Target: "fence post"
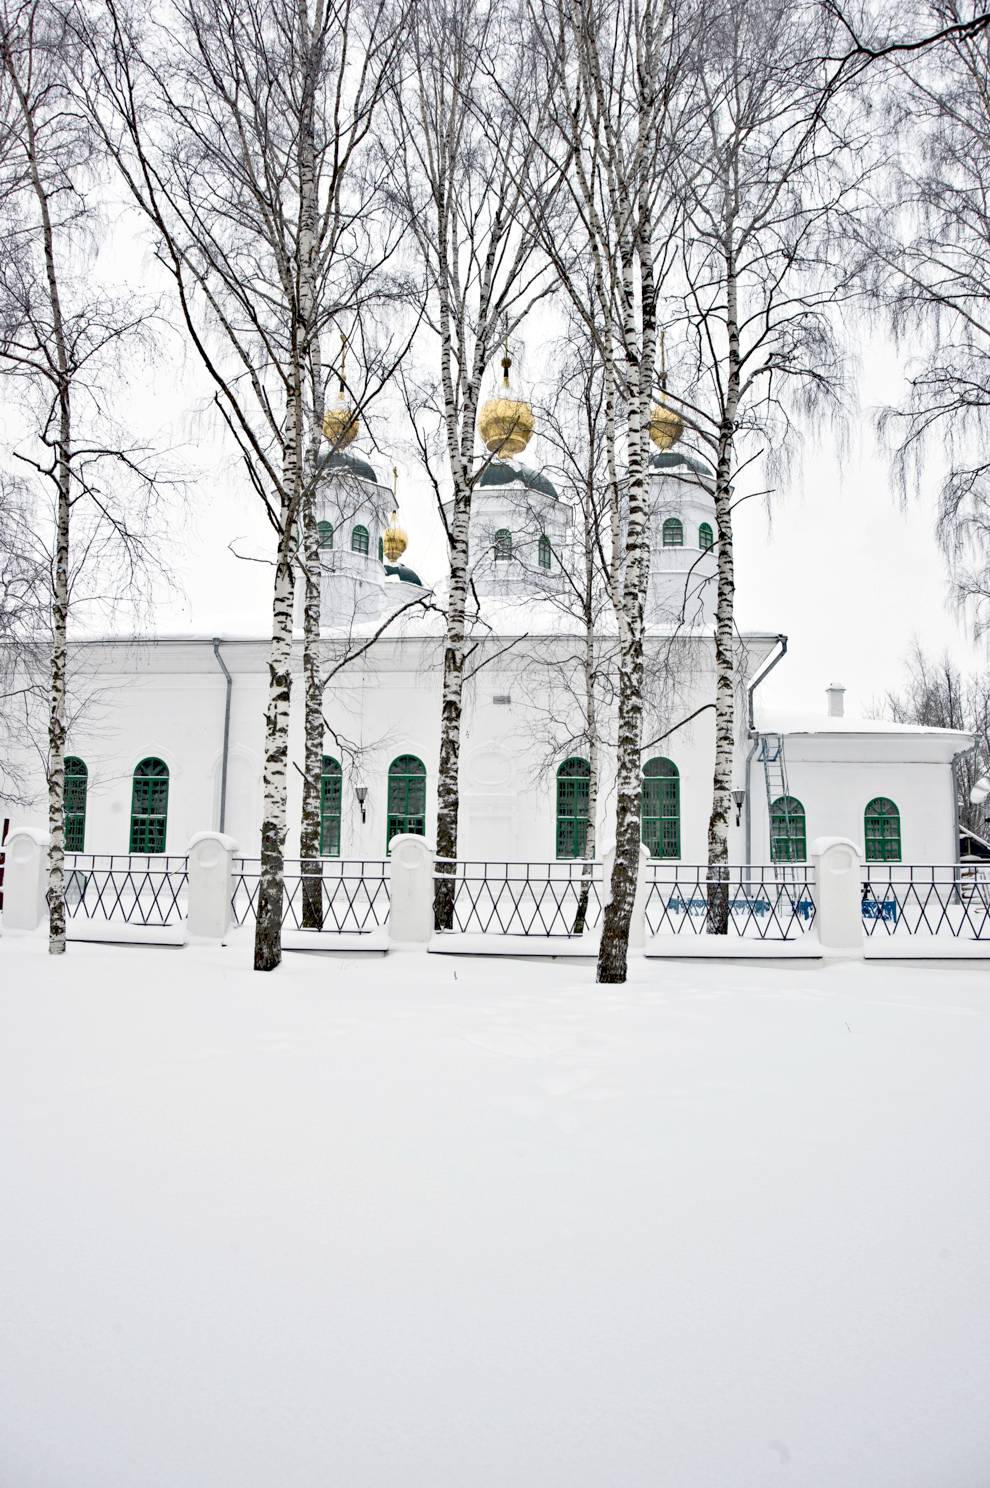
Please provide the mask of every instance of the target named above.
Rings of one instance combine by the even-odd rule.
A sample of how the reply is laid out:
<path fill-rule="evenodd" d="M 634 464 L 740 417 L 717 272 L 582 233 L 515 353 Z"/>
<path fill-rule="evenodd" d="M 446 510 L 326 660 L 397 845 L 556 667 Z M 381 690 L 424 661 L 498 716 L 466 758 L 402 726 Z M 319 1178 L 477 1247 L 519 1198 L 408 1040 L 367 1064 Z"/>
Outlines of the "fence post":
<path fill-rule="evenodd" d="M 816 912 L 815 928 L 823 951 L 828 955 L 853 957 L 862 955 L 865 943 L 861 899 L 862 891 L 861 850 L 852 840 L 840 837 L 819 837 L 811 845 L 811 859 L 814 867 Z"/>
<path fill-rule="evenodd" d="M 3 926 L 5 931 L 32 931 L 38 929 L 46 916 L 47 866 L 47 854 L 51 838 L 47 831 L 30 827 L 19 827 L 10 831 L 5 846 L 5 863 L 3 913 Z"/>
<path fill-rule="evenodd" d="M 628 946 L 633 949 L 642 949 L 646 942 L 646 906 L 649 888 L 644 868 L 650 857 L 649 849 L 641 842 L 636 888 L 630 924 Z M 615 842 L 607 844 L 602 853 L 602 908 L 611 898 L 611 880 L 615 857 Z"/>
<path fill-rule="evenodd" d="M 197 940 L 222 941 L 227 937 L 231 925 L 232 861 L 237 849 L 236 840 L 224 834 L 209 831 L 196 834 L 188 845 L 188 902 L 187 919 L 189 938 Z"/>
<path fill-rule="evenodd" d="M 422 836 L 414 834 L 398 834 L 390 840 L 391 875 L 389 923 L 389 936 L 391 941 L 426 944 L 432 937 L 434 929 L 434 891 L 433 868 L 436 848 Z"/>

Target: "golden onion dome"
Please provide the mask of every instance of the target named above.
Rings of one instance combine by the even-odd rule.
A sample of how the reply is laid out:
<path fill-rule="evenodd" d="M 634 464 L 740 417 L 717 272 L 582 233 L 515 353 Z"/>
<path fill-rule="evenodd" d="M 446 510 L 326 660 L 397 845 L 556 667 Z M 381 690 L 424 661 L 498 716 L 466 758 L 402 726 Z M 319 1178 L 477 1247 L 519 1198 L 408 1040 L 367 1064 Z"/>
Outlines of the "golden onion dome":
<path fill-rule="evenodd" d="M 525 449 L 535 429 L 535 418 L 531 405 L 525 401 L 511 396 L 509 380 L 511 362 L 507 350 L 502 362 L 503 378 L 499 396 L 486 400 L 479 411 L 478 428 L 488 452 L 505 456 L 516 455 Z"/>
<path fill-rule="evenodd" d="M 649 434 L 654 445 L 661 451 L 669 450 L 679 441 L 684 432 L 684 423 L 680 414 L 664 402 L 659 402 L 652 407 L 649 423 Z"/>
<path fill-rule="evenodd" d="M 346 393 L 346 360 L 348 343 L 346 335 L 341 334 L 341 345 L 338 395 L 336 401 L 325 409 L 322 426 L 324 436 L 338 451 L 347 448 L 357 437 L 360 431 L 360 423 L 355 410 Z"/>
<path fill-rule="evenodd" d="M 323 419 L 323 432 L 327 440 L 338 450 L 343 450 L 353 443 L 360 431 L 360 422 L 355 411 L 342 395 L 335 403 L 326 408 Z"/>
<path fill-rule="evenodd" d="M 404 553 L 408 545 L 408 538 L 406 533 L 398 524 L 398 511 L 393 511 L 391 516 L 390 523 L 383 533 L 383 553 L 390 563 L 395 563 Z"/>

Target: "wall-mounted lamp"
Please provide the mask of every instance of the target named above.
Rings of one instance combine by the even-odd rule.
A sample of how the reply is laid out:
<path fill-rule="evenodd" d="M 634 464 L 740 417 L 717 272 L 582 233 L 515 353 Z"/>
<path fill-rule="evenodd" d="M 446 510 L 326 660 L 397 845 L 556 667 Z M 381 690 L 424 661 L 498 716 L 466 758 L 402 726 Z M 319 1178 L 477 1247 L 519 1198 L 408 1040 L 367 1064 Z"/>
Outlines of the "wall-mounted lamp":
<path fill-rule="evenodd" d="M 368 795 L 368 788 L 364 785 L 357 785 L 355 788 L 355 794 L 360 807 L 362 823 L 365 823 L 366 817 L 365 803 Z"/>
<path fill-rule="evenodd" d="M 743 789 L 736 789 L 732 791 L 732 796 L 736 809 L 736 819 L 735 824 L 737 828 L 740 826 L 742 810 L 746 799 L 746 791 Z"/>

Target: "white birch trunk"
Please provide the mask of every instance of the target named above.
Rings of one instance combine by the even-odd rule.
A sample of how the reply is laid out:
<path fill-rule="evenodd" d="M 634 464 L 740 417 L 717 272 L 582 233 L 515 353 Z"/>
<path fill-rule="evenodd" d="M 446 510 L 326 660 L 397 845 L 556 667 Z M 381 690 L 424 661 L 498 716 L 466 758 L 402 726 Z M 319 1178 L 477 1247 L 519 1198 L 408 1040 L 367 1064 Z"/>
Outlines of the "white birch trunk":
<path fill-rule="evenodd" d="M 605 908 L 596 977 L 599 983 L 620 983 L 626 980 L 629 933 L 640 864 L 641 818 L 641 759 L 644 658 L 644 611 L 649 572 L 648 428 L 656 347 L 655 305 L 648 237 L 644 232 L 636 250 L 640 266 L 642 337 L 637 335 L 632 256 L 624 263 L 623 337 L 631 373 L 628 418 L 628 509 L 622 603 L 618 614 L 620 655 L 618 701 L 615 858 Z M 634 361 L 632 353 L 638 341 L 640 354 Z"/>
<path fill-rule="evenodd" d="M 728 847 L 735 732 L 735 705 L 733 635 L 734 609 L 734 571 L 731 502 L 733 453 L 741 374 L 736 271 L 731 249 L 726 255 L 728 358 L 725 398 L 719 430 L 715 486 L 715 509 L 717 533 L 717 591 L 715 637 L 715 750 L 712 801 L 708 833 L 708 903 L 707 926 L 710 933 L 727 935 L 729 922 Z"/>
<path fill-rule="evenodd" d="M 290 388 L 287 406 L 281 521 L 274 588 L 263 776 L 263 810 L 260 872 L 255 937 L 254 970 L 271 971 L 281 963 L 281 931 L 284 896 L 284 851 L 287 822 L 287 779 L 291 686 L 291 657 L 294 589 L 293 540 L 298 518 L 302 471 L 301 451 L 303 416 L 301 388 L 297 360 L 295 382 Z"/>

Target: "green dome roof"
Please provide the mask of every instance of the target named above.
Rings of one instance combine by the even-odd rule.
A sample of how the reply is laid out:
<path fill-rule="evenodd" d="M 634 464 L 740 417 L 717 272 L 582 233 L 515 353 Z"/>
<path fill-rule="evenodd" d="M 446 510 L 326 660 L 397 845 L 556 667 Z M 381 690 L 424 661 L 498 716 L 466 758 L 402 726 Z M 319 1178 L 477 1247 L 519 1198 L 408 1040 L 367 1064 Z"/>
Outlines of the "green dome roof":
<path fill-rule="evenodd" d="M 650 457 L 649 465 L 651 470 L 662 470 L 683 475 L 683 467 L 687 467 L 692 472 L 707 482 L 713 480 L 713 471 L 702 460 L 674 449 L 669 451 L 657 452 Z"/>
<path fill-rule="evenodd" d="M 384 570 L 386 576 L 396 575 L 401 582 L 414 584 L 418 586 L 423 587 L 421 578 L 411 569 L 403 565 L 392 565 L 385 563 Z"/>
<path fill-rule="evenodd" d="M 502 460 L 493 460 L 483 472 L 478 483 L 479 487 L 504 487 L 520 481 L 525 487 L 556 499 L 558 494 L 551 481 L 540 472 L 524 465 Z"/>
<path fill-rule="evenodd" d="M 326 463 L 327 470 L 357 477 L 377 484 L 378 480 L 375 471 L 369 462 L 361 456 L 338 451 L 331 454 Z"/>

